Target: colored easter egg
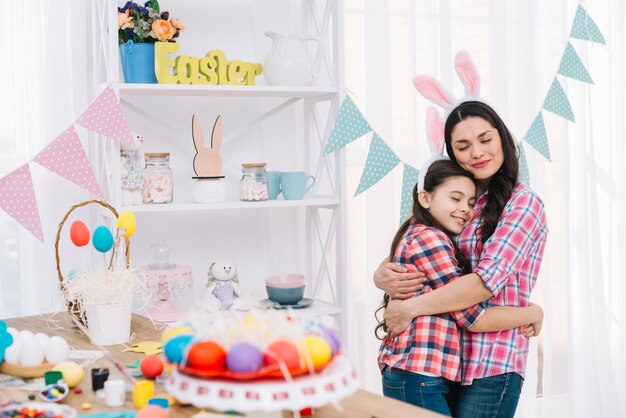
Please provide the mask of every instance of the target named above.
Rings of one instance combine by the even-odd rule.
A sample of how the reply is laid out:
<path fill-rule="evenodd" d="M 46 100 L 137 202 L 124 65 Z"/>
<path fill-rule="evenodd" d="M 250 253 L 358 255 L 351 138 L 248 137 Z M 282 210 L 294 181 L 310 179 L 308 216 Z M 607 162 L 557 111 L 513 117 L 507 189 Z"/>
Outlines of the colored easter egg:
<path fill-rule="evenodd" d="M 83 270 L 79 268 L 74 268 L 68 271 L 67 275 L 68 280 L 71 280 L 77 277 L 78 277 L 79 274 L 83 273 Z"/>
<path fill-rule="evenodd" d="M 305 364 L 309 365 L 309 360 L 315 370 L 319 370 L 326 366 L 330 362 L 332 355 L 330 344 L 320 337 L 308 335 L 303 338 L 301 345 L 302 351 L 302 357 Z"/>
<path fill-rule="evenodd" d="M 140 365 L 140 369 L 144 376 L 150 379 L 154 379 L 162 373 L 164 366 L 163 362 L 159 356 L 155 355 L 147 355 L 141 360 Z"/>
<path fill-rule="evenodd" d="M 168 361 L 174 364 L 178 364 L 181 363 L 184 356 L 185 351 L 193 339 L 193 335 L 178 335 L 169 339 L 164 346 L 164 353 Z"/>
<path fill-rule="evenodd" d="M 266 350 L 264 356 L 264 364 L 270 366 L 277 365 L 279 360 L 283 361 L 288 369 L 298 369 L 301 365 L 301 361 L 299 352 L 295 344 L 286 340 L 277 340 L 269 345 Z"/>
<path fill-rule="evenodd" d="M 69 346 L 65 339 L 59 336 L 51 336 L 47 342 L 44 349 L 46 361 L 52 364 L 57 364 L 67 360 L 69 356 L 70 351 Z"/>
<path fill-rule="evenodd" d="M 257 347 L 249 343 L 240 343 L 233 346 L 227 353 L 226 361 L 227 369 L 234 372 L 255 372 L 262 368 L 263 362 L 263 355 Z"/>
<path fill-rule="evenodd" d="M 187 327 L 173 327 L 171 328 L 166 329 L 162 336 L 161 341 L 161 342 L 165 344 L 166 343 L 172 338 L 179 335 L 193 335 L 195 331 L 191 328 Z"/>
<path fill-rule="evenodd" d="M 80 247 L 84 246 L 88 244 L 90 240 L 90 232 L 86 225 L 81 220 L 76 220 L 71 224 L 70 231 L 70 236 L 71 240 L 76 246 Z"/>
<path fill-rule="evenodd" d="M 100 226 L 96 228 L 93 234 L 92 241 L 93 245 L 99 252 L 104 253 L 108 251 L 112 248 L 114 241 L 113 236 L 108 228 L 104 226 Z"/>
<path fill-rule="evenodd" d="M 63 381 L 71 388 L 75 387 L 79 385 L 83 379 L 84 375 L 84 371 L 79 365 L 74 362 L 70 361 L 64 361 L 59 363 L 53 367 L 53 370 L 60 371 L 63 376 Z"/>
<path fill-rule="evenodd" d="M 186 366 L 193 369 L 208 371 L 221 371 L 225 369 L 226 361 L 226 353 L 220 345 L 212 341 L 207 340 L 195 344 L 188 350 Z"/>
<path fill-rule="evenodd" d="M 149 405 L 137 411 L 136 418 L 169 418 L 169 414 L 167 410 L 157 405 Z"/>
<path fill-rule="evenodd" d="M 0 320 L 0 363 L 3 361 L 6 348 L 12 345 L 14 340 L 13 339 L 13 335 L 9 332 L 8 332 L 6 323 Z"/>
<path fill-rule="evenodd" d="M 136 219 L 134 215 L 131 211 L 126 210 L 121 213 L 117 220 L 116 227 L 118 229 L 123 228 L 124 230 L 122 234 L 125 238 L 130 238 L 134 233 L 136 229 Z"/>
<path fill-rule="evenodd" d="M 331 350 L 333 356 L 339 352 L 341 347 L 341 338 L 338 331 L 336 329 L 328 328 L 324 330 L 324 332 L 326 341 L 330 344 Z"/>

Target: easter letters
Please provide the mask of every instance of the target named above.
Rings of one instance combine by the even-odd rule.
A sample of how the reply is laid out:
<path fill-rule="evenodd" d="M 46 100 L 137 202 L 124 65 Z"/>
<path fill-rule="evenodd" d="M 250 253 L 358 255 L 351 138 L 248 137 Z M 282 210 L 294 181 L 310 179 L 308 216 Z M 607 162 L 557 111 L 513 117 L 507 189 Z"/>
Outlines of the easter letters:
<path fill-rule="evenodd" d="M 158 82 L 164 84 L 187 84 L 254 85 L 256 76 L 261 74 L 263 66 L 259 63 L 247 62 L 240 60 L 227 61 L 224 51 L 216 50 L 209 51 L 203 58 L 181 55 L 172 60 L 169 56 L 179 51 L 179 44 L 171 42 L 156 42 L 155 47 L 155 71 Z"/>

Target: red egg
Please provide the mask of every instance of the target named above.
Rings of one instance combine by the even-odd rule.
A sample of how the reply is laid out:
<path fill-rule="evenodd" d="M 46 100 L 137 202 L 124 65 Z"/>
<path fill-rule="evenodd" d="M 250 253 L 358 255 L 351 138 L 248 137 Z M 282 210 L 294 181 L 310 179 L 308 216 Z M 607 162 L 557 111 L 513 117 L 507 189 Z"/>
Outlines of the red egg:
<path fill-rule="evenodd" d="M 211 371 L 221 371 L 226 369 L 226 353 L 222 347 L 213 341 L 203 341 L 193 345 L 188 352 L 186 366 L 192 369 Z"/>
<path fill-rule="evenodd" d="M 164 366 L 163 362 L 159 356 L 153 355 L 147 355 L 141 360 L 140 365 L 140 369 L 144 376 L 150 379 L 154 379 L 162 373 Z"/>
<path fill-rule="evenodd" d="M 268 346 L 264 355 L 264 364 L 270 366 L 277 365 L 279 359 L 283 361 L 288 369 L 297 369 L 301 366 L 299 353 L 296 345 L 289 341 L 285 340 L 278 340 Z"/>
<path fill-rule="evenodd" d="M 71 224 L 70 231 L 70 236 L 71 240 L 76 246 L 81 247 L 87 245 L 90 241 L 90 232 L 86 225 L 80 220 L 76 220 Z"/>

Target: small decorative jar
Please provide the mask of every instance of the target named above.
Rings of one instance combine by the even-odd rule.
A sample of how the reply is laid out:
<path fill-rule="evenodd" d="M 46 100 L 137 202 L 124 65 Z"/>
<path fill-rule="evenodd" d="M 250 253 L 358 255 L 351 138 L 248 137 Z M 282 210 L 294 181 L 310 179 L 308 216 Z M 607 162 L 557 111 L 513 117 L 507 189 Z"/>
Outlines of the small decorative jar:
<path fill-rule="evenodd" d="M 240 201 L 263 201 L 268 200 L 267 178 L 266 167 L 266 163 L 250 163 L 248 164 L 242 164 L 242 177 L 240 183 Z"/>
<path fill-rule="evenodd" d="M 170 153 L 145 153 L 146 166 L 144 170 L 143 199 L 143 203 L 170 203 L 173 199 L 173 174 L 169 166 Z"/>
<path fill-rule="evenodd" d="M 193 200 L 198 203 L 217 203 L 225 201 L 226 197 L 226 185 L 223 177 L 217 177 L 213 178 L 197 178 L 192 189 Z"/>

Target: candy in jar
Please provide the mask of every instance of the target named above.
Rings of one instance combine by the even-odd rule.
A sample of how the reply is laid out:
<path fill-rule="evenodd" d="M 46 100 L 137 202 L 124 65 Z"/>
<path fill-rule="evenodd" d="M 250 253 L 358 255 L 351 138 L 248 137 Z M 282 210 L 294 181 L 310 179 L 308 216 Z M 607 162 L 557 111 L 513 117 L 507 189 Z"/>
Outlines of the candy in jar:
<path fill-rule="evenodd" d="M 145 153 L 146 165 L 144 171 L 143 198 L 143 203 L 170 203 L 173 199 L 173 175 L 169 165 L 169 153 Z"/>
<path fill-rule="evenodd" d="M 266 165 L 265 163 L 251 163 L 247 164 L 242 164 L 242 177 L 240 183 L 240 201 L 263 201 L 268 200 Z"/>

